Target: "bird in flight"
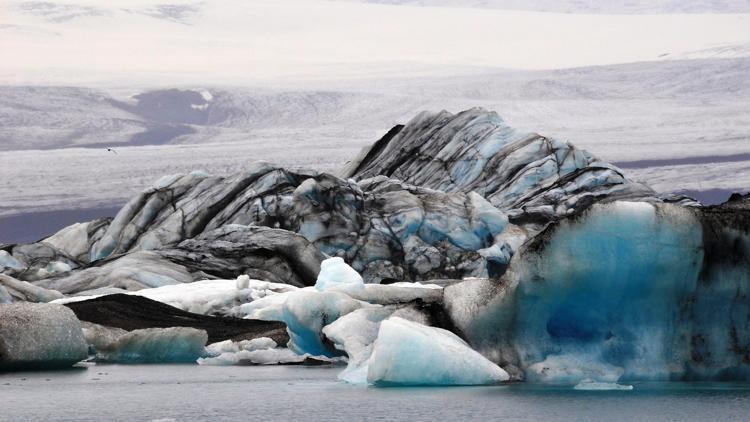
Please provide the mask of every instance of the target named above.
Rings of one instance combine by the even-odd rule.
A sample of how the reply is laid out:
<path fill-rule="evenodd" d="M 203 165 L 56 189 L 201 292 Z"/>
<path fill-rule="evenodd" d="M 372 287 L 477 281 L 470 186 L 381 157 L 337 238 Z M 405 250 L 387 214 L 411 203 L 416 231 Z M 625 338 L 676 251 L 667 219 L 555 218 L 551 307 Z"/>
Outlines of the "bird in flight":
<path fill-rule="evenodd" d="M 117 153 L 114 149 L 110 148 L 107 148 L 108 153 L 109 152 L 113 152 L 113 153 L 117 154 Z"/>

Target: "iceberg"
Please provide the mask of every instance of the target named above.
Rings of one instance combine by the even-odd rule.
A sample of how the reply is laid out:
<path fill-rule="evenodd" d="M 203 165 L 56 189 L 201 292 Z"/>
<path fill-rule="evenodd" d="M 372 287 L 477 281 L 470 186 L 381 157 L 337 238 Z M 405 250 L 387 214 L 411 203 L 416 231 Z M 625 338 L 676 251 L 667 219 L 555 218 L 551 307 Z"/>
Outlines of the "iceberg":
<path fill-rule="evenodd" d="M 206 347 L 207 354 L 210 356 L 218 356 L 224 353 L 235 353 L 244 350 L 249 351 L 273 348 L 278 346 L 274 340 L 266 337 L 260 337 L 255 339 L 238 341 L 227 340 L 210 344 Z"/>
<path fill-rule="evenodd" d="M 475 348 L 507 369 L 516 367 L 519 377 L 535 381 L 575 383 L 587 378 L 600 382 L 659 380 L 747 379 L 750 369 L 744 358 L 747 348 L 746 318 L 750 311 L 747 299 L 747 253 L 750 236 L 741 230 L 745 216 L 739 213 L 728 213 L 725 206 L 706 209 L 694 209 L 667 204 L 619 201 L 605 204 L 596 204 L 580 215 L 554 224 L 525 244 L 516 254 L 502 280 L 468 280 L 444 289 L 445 304 L 453 322 Z"/>
<path fill-rule="evenodd" d="M 468 344 L 451 332 L 440 328 L 426 326 L 397 317 L 392 317 L 382 322 L 368 365 L 367 382 L 377 386 L 404 385 L 484 385 L 498 383 L 509 379 L 508 373 L 471 348 Z"/>
<path fill-rule="evenodd" d="M 209 338 L 205 331 L 186 327 L 172 327 L 170 328 L 152 328 L 135 330 L 119 336 L 116 340 L 106 345 L 100 345 L 97 349 L 96 360 L 114 363 L 194 363 L 197 359 L 206 355 L 205 346 Z"/>
<path fill-rule="evenodd" d="M 580 354 L 582 365 L 604 364 L 623 368 L 624 379 L 669 379 L 672 371 L 686 359 L 679 331 L 682 307 L 695 287 L 702 257 L 702 233 L 700 224 L 690 211 L 675 207 L 658 207 L 644 202 L 618 202 L 610 205 L 593 207 L 577 225 L 574 221 L 561 223 L 553 237 L 547 239 L 543 255 L 531 254 L 518 263 L 522 266 L 514 271 L 519 284 L 514 297 L 516 321 L 512 335 L 524 368 L 542 361 L 552 354 Z"/>
<path fill-rule="evenodd" d="M 333 342 L 336 348 L 346 352 L 348 356 L 347 368 L 338 375 L 338 379 L 354 384 L 367 384 L 367 363 L 372 351 L 373 345 L 377 337 L 381 322 L 393 314 L 394 309 L 387 307 L 374 307 L 355 310 L 323 328 L 324 335 Z"/>
<path fill-rule="evenodd" d="M 208 356 L 197 360 L 198 364 L 203 365 L 265 365 L 288 364 L 301 364 L 310 359 L 318 361 L 335 361 L 323 356 L 314 356 L 307 354 L 298 354 L 285 347 L 278 347 L 277 343 L 269 338 L 256 338 L 256 339 L 237 342 L 230 340 L 212 344 L 206 347 Z"/>
<path fill-rule="evenodd" d="M 80 322 L 72 311 L 60 305 L 26 303 L 0 304 L 0 371 L 34 369 L 46 369 L 68 367 L 87 358 L 87 345 Z"/>
<path fill-rule="evenodd" d="M 429 324 L 429 316 L 411 305 L 392 306 L 369 307 L 356 310 L 340 318 L 323 328 L 323 333 L 334 345 L 338 349 L 346 352 L 348 359 L 347 368 L 338 375 L 339 379 L 352 384 L 367 384 L 367 377 L 369 360 L 383 320 L 390 317 L 397 317 L 425 325 Z"/>

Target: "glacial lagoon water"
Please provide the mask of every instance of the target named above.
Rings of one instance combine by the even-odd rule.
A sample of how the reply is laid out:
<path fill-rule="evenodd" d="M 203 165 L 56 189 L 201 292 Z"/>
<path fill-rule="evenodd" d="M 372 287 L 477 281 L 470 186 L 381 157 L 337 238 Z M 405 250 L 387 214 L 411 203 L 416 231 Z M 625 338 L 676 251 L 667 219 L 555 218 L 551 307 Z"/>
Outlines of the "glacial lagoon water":
<path fill-rule="evenodd" d="M 685 421 L 689 420 L 746 421 L 750 412 L 750 384 L 696 383 L 640 383 L 631 391 L 576 391 L 571 388 L 521 384 L 488 387 L 372 388 L 347 385 L 335 379 L 341 367 L 257 367 L 177 365 L 98 365 L 76 370 L 0 374 L 0 420 L 5 421 L 221 421 L 286 420 L 323 421 L 385 420 L 426 421 L 468 420 L 559 421 Z"/>

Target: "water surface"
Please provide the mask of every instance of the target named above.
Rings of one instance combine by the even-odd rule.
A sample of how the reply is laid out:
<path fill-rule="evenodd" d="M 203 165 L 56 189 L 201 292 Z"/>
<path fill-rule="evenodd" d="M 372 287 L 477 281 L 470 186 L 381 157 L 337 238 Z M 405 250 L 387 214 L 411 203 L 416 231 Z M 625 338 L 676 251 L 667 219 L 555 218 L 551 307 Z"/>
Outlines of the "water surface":
<path fill-rule="evenodd" d="M 687 420 L 746 421 L 750 412 L 750 384 L 669 383 L 636 383 L 634 391 L 576 391 L 571 389 L 519 384 L 487 387 L 378 388 L 351 386 L 335 380 L 341 368 L 307 367 L 219 367 L 188 365 L 100 365 L 78 370 L 0 374 L 0 421 L 95 421 L 149 421 L 168 418 L 176 421 L 271 420 L 331 421 L 380 420 L 436 421 L 441 420 L 539 420 L 602 421 Z"/>

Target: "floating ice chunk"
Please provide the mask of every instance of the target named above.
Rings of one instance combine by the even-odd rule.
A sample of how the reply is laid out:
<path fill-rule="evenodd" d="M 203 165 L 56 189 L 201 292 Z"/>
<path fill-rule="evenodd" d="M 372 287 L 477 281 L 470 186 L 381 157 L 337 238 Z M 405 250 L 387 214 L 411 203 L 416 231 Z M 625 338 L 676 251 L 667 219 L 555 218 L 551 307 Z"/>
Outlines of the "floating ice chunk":
<path fill-rule="evenodd" d="M 308 358 L 313 358 L 308 354 L 297 354 L 287 348 L 278 348 L 276 342 L 269 338 L 263 337 L 259 338 L 237 342 L 230 340 L 212 344 L 206 347 L 209 356 L 207 357 L 198 359 L 198 363 L 202 365 L 262 365 L 302 363 Z M 316 360 L 328 360 L 326 357 L 316 356 Z"/>
<path fill-rule="evenodd" d="M 527 380 L 534 382 L 555 383 L 567 383 L 571 384 L 587 379 L 599 382 L 614 383 L 623 375 L 623 368 L 612 365 L 602 362 L 600 358 L 594 354 L 588 353 L 582 353 L 572 354 L 550 355 L 545 360 L 530 365 L 526 370 Z"/>
<path fill-rule="evenodd" d="M 235 352 L 226 352 L 214 357 L 200 358 L 197 362 L 201 365 L 214 365 L 218 366 L 227 365 L 266 365 L 285 364 L 302 363 L 310 356 L 309 354 L 299 355 L 287 348 L 265 348 L 267 349 L 249 350 L 242 350 Z"/>
<path fill-rule="evenodd" d="M 308 354 L 299 355 L 287 348 L 268 348 L 255 350 L 241 350 L 237 352 L 226 352 L 214 357 L 201 358 L 197 360 L 198 364 L 203 365 L 225 366 L 232 365 L 265 365 L 288 364 L 302 363 L 308 358 L 313 358 Z M 317 357 L 321 360 L 327 358 L 323 357 Z"/>
<path fill-rule="evenodd" d="M 337 288 L 336 289 L 343 288 L 347 290 L 358 290 L 364 288 L 364 281 L 360 274 L 346 263 L 339 257 L 325 259 L 321 264 L 321 269 L 316 282 L 315 288 L 320 291 Z"/>
<path fill-rule="evenodd" d="M 510 267 L 500 283 L 493 280 L 468 280 L 444 289 L 444 302 L 452 321 L 469 342 L 493 361 L 514 362 L 530 381 L 575 384 L 587 377 L 602 382 L 617 382 L 621 375 L 623 380 L 667 380 L 681 372 L 689 349 L 683 342 L 691 337 L 684 334 L 686 303 L 701 295 L 695 293 L 703 256 L 702 227 L 692 211 L 678 206 L 626 202 L 593 205 L 578 218 L 561 221 L 537 238 L 525 244 L 511 260 Z M 515 230 L 511 224 L 505 231 Z"/>
<path fill-rule="evenodd" d="M 244 350 L 249 351 L 273 348 L 278 346 L 274 340 L 266 337 L 261 337 L 253 339 L 237 342 L 230 340 L 226 340 L 221 342 L 213 343 L 207 346 L 206 350 L 209 356 L 218 356 L 224 353 L 235 353 Z"/>
<path fill-rule="evenodd" d="M 208 338 L 206 331 L 185 327 L 172 327 L 170 328 L 151 328 L 131 331 L 120 337 L 105 350 L 98 350 L 97 359 L 108 362 L 131 363 L 164 363 L 193 362 L 207 354 L 205 348 Z"/>
<path fill-rule="evenodd" d="M 591 379 L 584 379 L 573 387 L 576 390 L 606 391 L 609 390 L 628 391 L 633 390 L 633 386 L 631 385 L 595 381 Z"/>
<path fill-rule="evenodd" d="M 376 385 L 478 385 L 491 384 L 508 380 L 509 376 L 505 371 L 472 349 L 461 339 L 449 331 L 434 327 L 429 327 L 397 317 L 393 317 L 382 322 L 368 365 L 367 382 Z"/>
<path fill-rule="evenodd" d="M 48 304 L 16 303 L 0 305 L 0 370 L 35 369 L 71 366 L 87 357 L 87 344 L 79 321 L 71 310 L 63 306 Z"/>

